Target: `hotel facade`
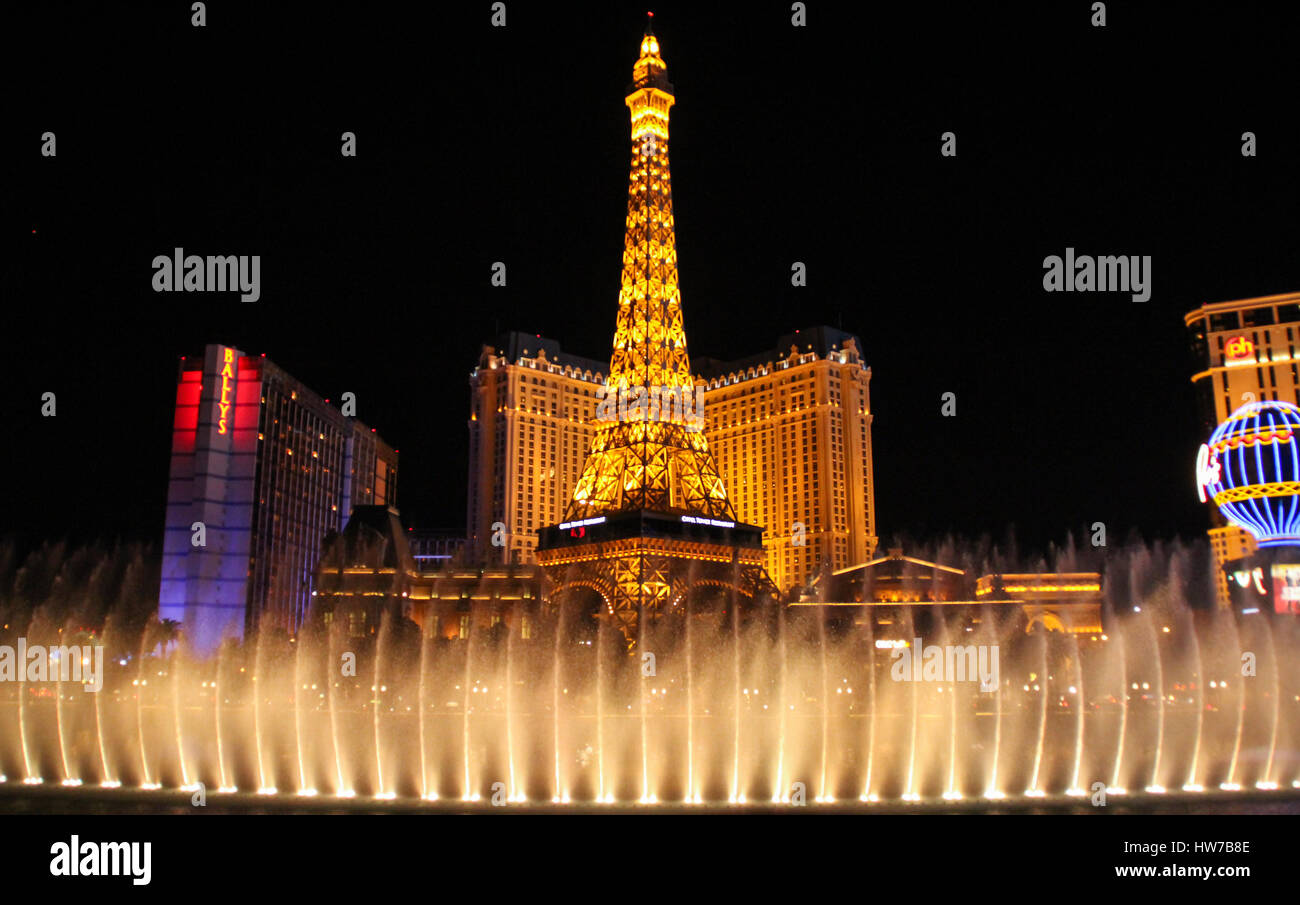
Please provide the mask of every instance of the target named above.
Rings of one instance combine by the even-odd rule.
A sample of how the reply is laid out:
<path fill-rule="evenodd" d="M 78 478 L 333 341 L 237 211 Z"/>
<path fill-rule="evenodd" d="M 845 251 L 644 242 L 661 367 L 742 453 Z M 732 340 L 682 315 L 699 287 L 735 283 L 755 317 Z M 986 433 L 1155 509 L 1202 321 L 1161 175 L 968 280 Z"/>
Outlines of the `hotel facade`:
<path fill-rule="evenodd" d="M 781 591 L 809 583 L 825 566 L 835 570 L 871 559 L 877 544 L 871 447 L 870 368 L 863 362 L 858 337 L 829 327 L 814 327 L 781 337 L 770 350 L 733 362 L 693 357 L 697 386 L 704 387 L 704 433 L 739 521 L 762 526 L 767 573 Z M 536 335 L 513 332 L 484 348 L 470 378 L 469 462 L 467 520 L 468 558 L 493 564 L 534 563 L 538 529 L 561 522 L 586 460 L 595 428 L 596 408 L 609 364 L 564 353 L 556 341 Z"/>
<path fill-rule="evenodd" d="M 261 625 L 295 633 L 309 614 L 312 578 L 326 535 L 343 529 L 354 507 L 364 505 L 395 506 L 398 454 L 373 429 L 348 416 L 264 356 L 251 356 L 231 346 L 211 344 L 200 358 L 181 358 L 178 371 L 159 608 L 160 618 L 180 621 L 187 640 L 197 652 L 210 653 L 226 638 L 241 638 Z"/>
<path fill-rule="evenodd" d="M 1197 372 L 1191 378 L 1195 387 L 1203 435 L 1208 436 L 1238 408 L 1249 402 L 1272 400 L 1300 404 L 1300 357 L 1296 356 L 1300 338 L 1300 292 L 1221 302 L 1207 303 L 1185 315 Z M 1230 605 L 1229 590 L 1223 564 L 1254 554 L 1256 546 L 1249 532 L 1227 522 L 1215 507 L 1211 507 L 1213 526 L 1208 532 L 1215 560 L 1218 602 L 1222 608 Z"/>

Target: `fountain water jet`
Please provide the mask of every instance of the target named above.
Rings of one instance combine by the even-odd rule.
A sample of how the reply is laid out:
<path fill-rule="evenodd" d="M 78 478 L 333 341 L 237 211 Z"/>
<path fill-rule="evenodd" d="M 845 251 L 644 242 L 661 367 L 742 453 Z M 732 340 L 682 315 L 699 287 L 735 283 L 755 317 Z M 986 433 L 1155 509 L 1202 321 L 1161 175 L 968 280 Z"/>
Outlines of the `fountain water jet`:
<path fill-rule="evenodd" d="M 1041 630 L 1037 634 L 1040 653 L 1040 672 L 1041 691 L 1039 695 L 1039 714 L 1037 734 L 1031 780 L 1025 794 L 1031 797 L 1042 797 L 1045 793 L 1040 785 L 1040 774 L 1043 758 L 1047 719 L 1047 704 L 1050 693 L 1050 674 L 1048 670 L 1047 639 L 1046 632 Z"/>
<path fill-rule="evenodd" d="M 135 662 L 113 655 L 102 694 L 79 694 L 65 682 L 14 682 L 0 702 L 0 771 L 14 784 L 43 782 L 175 790 L 196 782 L 243 795 L 349 797 L 360 790 L 383 799 L 477 799 L 483 788 L 505 779 L 513 803 L 654 804 L 780 802 L 805 795 L 827 805 L 846 795 L 862 803 L 1046 797 L 1055 807 L 1096 773 L 1112 790 L 1167 784 L 1175 797 L 1209 785 L 1239 786 L 1252 796 L 1300 782 L 1300 636 L 1288 619 L 1191 612 L 1177 569 L 1156 569 L 1147 552 L 1132 555 L 1133 600 L 1104 614 L 1108 636 L 1025 630 L 1020 611 L 983 603 L 975 610 L 917 608 L 874 610 L 802 605 L 758 613 L 727 603 L 711 608 L 688 596 L 639 631 L 640 647 L 656 653 L 659 680 L 642 677 L 638 657 L 619 656 L 609 618 L 597 617 L 593 650 L 588 622 L 563 607 L 530 622 L 529 638 L 480 632 L 487 623 L 474 620 L 471 640 L 436 640 L 435 629 L 414 636 L 395 619 L 381 624 L 373 647 L 359 647 L 357 676 L 337 669 L 346 640 L 345 619 L 278 645 L 273 630 L 220 646 L 214 659 L 200 660 L 187 645 L 162 655 L 112 622 L 102 639 L 135 650 Z M 958 646 L 970 637 L 1005 651 L 997 687 L 984 691 L 958 680 L 890 682 L 891 644 L 914 644 L 921 640 Z M 1201 683 L 1230 669 L 1244 646 L 1264 655 L 1258 680 L 1230 678 L 1220 694 Z M 38 619 L 19 618 L 33 636 L 50 634 Z"/>

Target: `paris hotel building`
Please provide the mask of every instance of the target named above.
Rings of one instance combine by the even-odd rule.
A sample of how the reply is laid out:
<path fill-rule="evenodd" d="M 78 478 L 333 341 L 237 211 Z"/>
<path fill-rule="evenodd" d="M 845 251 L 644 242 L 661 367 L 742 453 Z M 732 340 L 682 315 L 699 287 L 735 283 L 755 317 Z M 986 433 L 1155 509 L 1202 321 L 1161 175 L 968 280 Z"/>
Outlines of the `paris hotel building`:
<path fill-rule="evenodd" d="M 864 362 L 857 337 L 822 325 L 783 336 L 771 350 L 729 363 L 694 356 L 691 363 L 704 393 L 705 435 L 739 522 L 763 526 L 767 573 L 782 591 L 809 583 L 826 565 L 835 570 L 870 560 L 877 544 L 871 446 L 870 369 Z M 538 528 L 560 522 L 584 466 L 593 436 L 598 388 L 603 385 L 608 364 L 564 353 L 555 340 L 512 331 L 493 346 L 485 346 L 471 376 L 467 526 L 469 557 L 485 562 L 533 563 Z"/>
<path fill-rule="evenodd" d="M 1185 315 L 1197 372 L 1191 377 L 1196 388 L 1202 432 L 1205 438 L 1235 410 L 1249 401 L 1279 400 L 1300 405 L 1300 292 L 1204 304 Z M 1227 581 L 1221 567 L 1224 563 L 1254 553 L 1254 539 L 1245 531 L 1229 523 L 1211 506 L 1214 525 L 1208 532 L 1215 558 L 1220 607 L 1229 605 Z"/>

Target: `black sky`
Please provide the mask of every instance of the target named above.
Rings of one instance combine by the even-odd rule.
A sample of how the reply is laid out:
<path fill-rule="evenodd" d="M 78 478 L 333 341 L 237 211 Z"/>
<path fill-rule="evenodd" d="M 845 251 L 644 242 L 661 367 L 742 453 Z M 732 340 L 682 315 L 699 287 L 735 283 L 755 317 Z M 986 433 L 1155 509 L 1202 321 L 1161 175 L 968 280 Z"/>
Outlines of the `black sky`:
<path fill-rule="evenodd" d="M 657 4 L 655 25 L 676 91 L 671 149 L 683 302 L 691 352 L 721 358 L 753 354 L 794 328 L 829 322 L 861 335 L 872 370 L 878 515 L 883 534 L 1004 533 L 1012 523 L 1024 543 L 1041 546 L 1099 520 L 1114 534 L 1195 535 L 1206 525 L 1191 479 L 1199 435 L 1182 314 L 1203 302 L 1300 289 L 1294 54 L 1289 44 L 1300 15 L 1267 6 L 1109 4 L 1107 28 L 1091 28 L 1089 4 L 917 6 L 907 13 L 810 2 L 807 28 L 791 27 L 789 3 Z M 54 3 L 10 17 L 5 155 L 4 366 L 3 533 L 24 539 L 161 538 L 176 358 L 216 341 L 264 353 L 329 398 L 355 391 L 361 417 L 401 449 L 400 509 L 414 527 L 463 531 L 469 373 L 481 344 L 507 328 L 547 334 L 578 355 L 608 357 L 618 291 L 629 126 L 623 100 L 644 22 L 644 5 L 509 3 L 506 28 L 489 27 L 490 3 L 416 7 L 294 5 L 275 12 L 209 2 L 207 27 L 191 28 L 189 4 L 148 4 L 146 9 Z M 262 298 L 152 292 L 150 260 L 178 246 L 197 254 L 261 254 Z M 1042 258 L 1065 250 L 1153 257 L 1153 298 L 1141 305 L 1122 294 L 1045 294 Z M 789 286 L 790 262 L 807 262 L 808 287 Z M 358 158 L 339 156 L 342 131 L 358 134 Z M 1240 156 L 1242 131 L 1258 133 L 1259 157 Z M 56 131 L 58 158 L 40 157 L 40 134 Z M 957 133 L 958 158 L 941 158 L 939 135 Z M 40 417 L 42 392 L 57 392 L 58 417 Z M 490 264 L 507 262 L 508 287 L 490 286 Z M 957 393 L 957 418 L 940 417 L 942 393 Z"/>

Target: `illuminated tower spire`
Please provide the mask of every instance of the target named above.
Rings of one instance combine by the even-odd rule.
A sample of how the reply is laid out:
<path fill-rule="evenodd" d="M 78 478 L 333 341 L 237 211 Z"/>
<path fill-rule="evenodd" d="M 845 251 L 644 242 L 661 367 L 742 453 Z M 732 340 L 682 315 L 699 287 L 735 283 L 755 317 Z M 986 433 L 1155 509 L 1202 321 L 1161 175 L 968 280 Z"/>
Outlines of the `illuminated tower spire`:
<path fill-rule="evenodd" d="M 669 112 L 675 100 L 657 39 L 647 24 L 626 101 L 631 116 L 631 158 L 621 284 L 609 376 L 599 392 L 592 446 L 562 523 L 540 530 L 536 556 L 551 580 L 553 602 L 595 592 L 603 599 L 602 612 L 621 630 L 630 650 L 640 642 L 646 627 L 665 613 L 685 614 L 688 595 L 701 606 L 706 595 L 723 595 L 727 606 L 776 600 L 776 590 L 763 568 L 762 527 L 738 523 L 703 433 L 703 387 L 696 388 L 690 368 L 681 310 L 668 150 Z"/>
<path fill-rule="evenodd" d="M 669 157 L 669 112 L 675 100 L 657 39 L 648 22 L 626 101 L 631 117 L 631 158 L 619 305 L 610 366 L 591 450 L 566 514 L 566 521 L 627 510 L 651 510 L 734 520 L 734 513 L 703 434 L 703 393 L 696 390 L 689 363 L 679 289 Z"/>

